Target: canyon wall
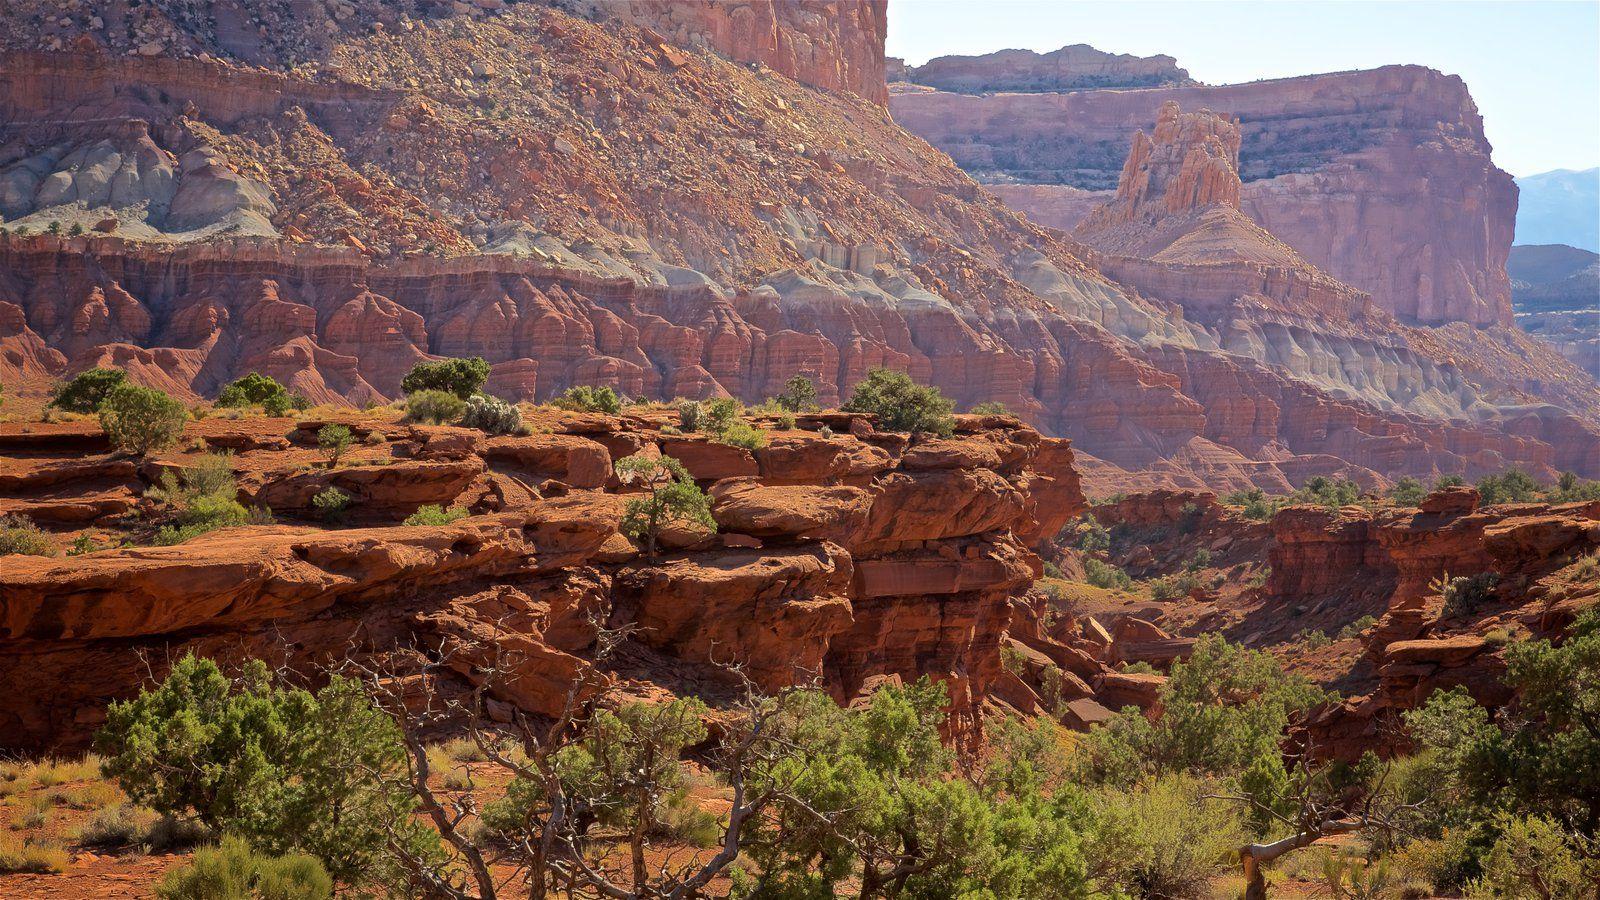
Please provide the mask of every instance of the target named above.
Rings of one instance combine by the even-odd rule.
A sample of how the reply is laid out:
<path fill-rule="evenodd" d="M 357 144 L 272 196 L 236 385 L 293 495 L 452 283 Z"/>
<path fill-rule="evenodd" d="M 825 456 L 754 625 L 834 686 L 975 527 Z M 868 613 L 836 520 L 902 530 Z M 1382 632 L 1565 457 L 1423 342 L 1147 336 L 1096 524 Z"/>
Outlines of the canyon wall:
<path fill-rule="evenodd" d="M 1132 88 L 1190 83 L 1189 72 L 1177 65 L 1174 57 L 1163 55 L 1144 57 L 1103 52 L 1083 43 L 1043 53 L 1022 49 L 1008 49 L 978 56 L 943 56 L 932 59 L 920 66 L 900 67 L 891 78 L 958 93 L 1065 91 L 1098 88 Z"/>
<path fill-rule="evenodd" d="M 1516 190 L 1509 175 L 1493 166 L 1478 113 L 1461 79 L 1416 66 L 1392 66 L 1374 70 L 1299 77 L 1228 86 L 974 96 L 912 88 L 895 92 L 890 103 L 897 122 L 942 149 L 982 180 L 1059 184 L 1089 191 L 1115 188 L 1130 134 L 1153 127 L 1162 104 L 1175 100 L 1186 109 L 1207 108 L 1237 119 L 1241 132 L 1242 210 L 1329 275 L 1365 292 L 1404 321 L 1431 325 L 1457 321 L 1480 325 L 1510 323 L 1509 283 L 1503 271 L 1514 224 Z M 1008 199 L 1027 205 L 1031 195 L 1017 192 Z"/>
<path fill-rule="evenodd" d="M 677 0 L 630 0 L 612 7 L 626 19 L 660 32 L 667 40 L 684 47 L 704 46 L 737 61 L 763 64 L 804 84 L 831 91 L 849 91 L 880 105 L 887 104 L 884 47 L 887 29 L 887 0 L 739 0 L 735 2 L 681 2 Z"/>

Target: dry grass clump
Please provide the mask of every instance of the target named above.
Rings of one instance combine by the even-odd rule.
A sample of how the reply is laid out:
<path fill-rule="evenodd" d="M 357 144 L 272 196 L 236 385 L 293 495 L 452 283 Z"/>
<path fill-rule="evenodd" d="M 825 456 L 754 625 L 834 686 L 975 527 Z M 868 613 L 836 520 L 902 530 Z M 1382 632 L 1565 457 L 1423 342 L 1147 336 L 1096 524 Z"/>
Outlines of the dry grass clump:
<path fill-rule="evenodd" d="M 64 848 L 53 842 L 33 837 L 25 837 L 0 830 L 0 874 L 21 873 L 32 873 L 43 874 L 64 872 L 71 860 Z"/>

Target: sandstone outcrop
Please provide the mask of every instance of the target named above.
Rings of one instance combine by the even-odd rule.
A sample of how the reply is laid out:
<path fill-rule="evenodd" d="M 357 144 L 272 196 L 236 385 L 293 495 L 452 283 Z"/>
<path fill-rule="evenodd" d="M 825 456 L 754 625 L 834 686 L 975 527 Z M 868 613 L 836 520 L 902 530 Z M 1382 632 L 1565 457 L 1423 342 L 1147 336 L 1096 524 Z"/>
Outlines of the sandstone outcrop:
<path fill-rule="evenodd" d="M 135 546 L 53 558 L 9 555 L 0 571 L 0 679 L 13 688 L 0 701 L 0 729 L 6 749 L 81 746 L 109 700 L 129 695 L 142 681 L 146 656 L 157 666 L 186 649 L 232 659 L 255 655 L 305 668 L 331 656 L 414 646 L 472 685 L 491 662 L 503 663 L 508 676 L 487 686 L 492 698 L 538 714 L 555 713 L 575 675 L 589 670 L 595 623 L 636 628 L 626 671 L 596 673 L 640 686 L 684 675 L 717 681 L 719 664 L 738 663 L 769 690 L 819 678 L 844 702 L 883 676 L 943 679 L 952 697 L 952 737 L 977 735 L 991 684 L 1001 677 L 1000 648 L 1013 607 L 1039 573 L 1039 560 L 1018 537 L 1053 531 L 1083 507 L 1068 446 L 1005 417 L 964 417 L 954 437 L 907 448 L 904 436 L 875 433 L 863 418 L 844 434 L 780 431 L 757 454 L 783 476 L 701 470 L 721 531 L 718 541 L 648 559 L 618 533 L 625 496 L 598 474 L 611 446 L 661 452 L 692 444 L 660 431 L 668 415 L 620 418 L 547 413 L 532 436 L 489 439 L 468 430 L 351 420 L 364 439 L 339 468 L 327 469 L 304 433 L 286 418 L 194 422 L 183 446 L 230 445 L 243 500 L 271 503 L 282 524 L 221 529 L 170 547 Z M 96 515 L 94 526 L 135 535 L 159 509 L 141 495 L 160 472 L 189 465 L 196 451 L 182 448 L 139 465 L 92 446 L 93 426 L 76 422 L 24 433 L 15 425 L 0 426 L 0 476 L 7 512 L 118 488 L 128 500 L 127 516 Z M 325 483 L 351 491 L 350 529 L 328 529 L 296 497 Z M 443 527 L 394 524 L 424 502 L 464 508 L 473 514 Z M 44 517 L 63 542 L 85 523 Z"/>
<path fill-rule="evenodd" d="M 1356 506 L 1334 512 L 1306 507 L 1283 509 L 1273 520 L 1272 576 L 1267 587 L 1271 604 L 1338 604 L 1348 610 L 1371 608 L 1376 598 L 1382 613 L 1362 638 L 1378 679 L 1370 696 L 1322 712 L 1311 725 L 1326 751 L 1351 757 L 1383 741 L 1379 721 L 1420 704 L 1434 691 L 1463 685 L 1481 702 L 1494 707 L 1510 700 L 1499 652 L 1514 632 L 1537 637 L 1557 632 L 1583 606 L 1596 602 L 1593 583 L 1571 585 L 1562 570 L 1576 567 L 1600 546 L 1600 503 L 1510 504 L 1478 509 L 1476 491 L 1456 487 L 1431 494 L 1417 510 L 1396 509 L 1373 513 Z M 1480 586 L 1464 598 L 1447 603 L 1440 593 L 1445 577 L 1474 579 Z M 1503 636 L 1497 641 L 1484 636 L 1497 628 Z"/>
<path fill-rule="evenodd" d="M 1038 184 L 1064 184 L 1076 189 L 1105 190 L 1115 187 L 1129 130 L 1151 128 L 1165 102 L 1176 101 L 1186 109 L 1207 108 L 1238 119 L 1242 135 L 1241 207 L 1253 220 L 1330 275 L 1364 292 L 1404 321 L 1424 323 L 1510 324 L 1512 307 L 1504 266 L 1511 240 L 1516 196 L 1511 177 L 1492 164 L 1477 110 L 1460 79 L 1415 66 L 1392 66 L 1373 70 L 1272 80 L 1232 86 L 974 96 L 914 89 L 895 93 L 890 103 L 898 122 L 947 152 L 967 171 Z M 1018 193 L 1008 198 L 1026 204 L 1030 195 Z"/>
<path fill-rule="evenodd" d="M 686 3 L 673 0 L 629 0 L 618 9 L 625 18 L 653 28 L 677 46 L 706 46 L 736 61 L 763 64 L 801 83 L 832 91 L 849 91 L 880 105 L 887 105 L 884 47 L 887 30 L 886 0 L 745 0 L 721 3 Z"/>
<path fill-rule="evenodd" d="M 1103 52 L 1085 44 L 1074 44 L 1045 53 L 1011 48 L 977 56 L 939 56 L 920 66 L 900 68 L 889 80 L 906 81 L 946 91 L 965 93 L 1062 91 L 1099 88 L 1135 88 L 1190 83 L 1190 74 L 1167 55 L 1144 57 Z"/>

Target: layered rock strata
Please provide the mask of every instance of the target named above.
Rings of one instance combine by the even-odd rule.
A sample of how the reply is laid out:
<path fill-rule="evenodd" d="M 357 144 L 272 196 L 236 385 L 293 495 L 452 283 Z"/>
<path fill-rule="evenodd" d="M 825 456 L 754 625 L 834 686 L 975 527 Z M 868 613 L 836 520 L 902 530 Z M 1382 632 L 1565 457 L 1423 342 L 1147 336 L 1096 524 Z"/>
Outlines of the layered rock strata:
<path fill-rule="evenodd" d="M 953 735 L 977 734 L 1012 608 L 1037 575 L 1039 563 L 1026 542 L 1056 531 L 1083 506 L 1067 441 L 1045 438 L 1011 418 L 966 419 L 955 437 L 908 446 L 904 436 L 876 432 L 861 418 L 831 417 L 838 432 L 778 431 L 757 451 L 660 433 L 665 418 L 569 416 L 541 424 L 550 433 L 490 439 L 471 431 L 355 421 L 363 441 L 338 470 L 315 466 L 315 421 L 287 431 L 287 420 L 197 422 L 189 441 L 233 450 L 242 501 L 274 505 L 284 524 L 224 529 L 169 547 L 132 547 L 57 558 L 11 556 L 0 570 L 0 679 L 11 688 L 0 701 L 0 730 L 6 750 L 81 747 L 111 700 L 127 696 L 179 653 L 192 651 L 234 660 L 253 655 L 307 669 L 326 659 L 410 647 L 418 671 L 451 669 L 460 691 L 474 682 L 494 645 L 516 660 L 513 677 L 489 687 L 494 699 L 537 714 L 554 714 L 594 640 L 593 621 L 636 627 L 634 664 L 613 674 L 625 691 L 646 692 L 687 677 L 717 683 L 722 663 L 739 663 L 768 690 L 819 678 L 843 702 L 881 677 L 940 679 L 950 687 Z M 112 457 L 82 425 L 0 432 L 0 511 L 58 524 L 61 541 L 85 523 L 59 513 L 85 497 L 125 501 L 94 520 L 100 528 L 134 527 L 155 509 L 140 495 L 160 473 L 194 463 L 189 450 L 139 462 Z M 710 492 L 719 532 L 673 536 L 674 549 L 649 559 L 617 532 L 626 495 L 608 475 L 613 455 L 640 452 L 678 455 Z M 352 495 L 350 529 L 314 529 L 312 513 L 292 498 L 331 484 Z M 446 526 L 396 526 L 423 502 L 464 507 L 474 514 Z"/>
<path fill-rule="evenodd" d="M 890 99 L 897 122 L 951 154 L 960 166 L 987 180 L 1027 182 L 1101 191 L 1115 188 L 1128 132 L 1152 128 L 1164 103 L 1175 101 L 1188 109 L 1208 108 L 1238 119 L 1241 134 L 1241 207 L 1253 220 L 1334 277 L 1364 292 L 1404 321 L 1432 324 L 1460 321 L 1478 325 L 1510 324 L 1511 310 L 1505 263 L 1514 225 L 1516 190 L 1510 176 L 1492 164 L 1479 115 L 1461 79 L 1416 66 L 1392 66 L 1374 70 L 1288 78 L 1228 86 L 974 96 L 929 90 L 904 90 Z M 1043 190 L 1008 195 L 1025 213 Z"/>

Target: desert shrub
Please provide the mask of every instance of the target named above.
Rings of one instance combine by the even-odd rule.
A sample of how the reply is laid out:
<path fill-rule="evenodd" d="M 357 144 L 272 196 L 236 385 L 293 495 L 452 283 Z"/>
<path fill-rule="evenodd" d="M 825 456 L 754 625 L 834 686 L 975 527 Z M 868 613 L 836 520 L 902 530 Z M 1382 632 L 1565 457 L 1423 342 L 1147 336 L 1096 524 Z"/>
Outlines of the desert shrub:
<path fill-rule="evenodd" d="M 1212 554 L 1209 549 L 1201 548 L 1194 552 L 1185 567 L 1191 572 L 1197 572 L 1210 566 L 1212 562 Z"/>
<path fill-rule="evenodd" d="M 842 408 L 846 411 L 876 414 L 879 425 L 886 430 L 947 436 L 953 431 L 953 402 L 943 396 L 937 387 L 919 385 L 905 373 L 879 368 L 870 371 L 865 379 L 856 385 L 848 402 Z"/>
<path fill-rule="evenodd" d="M 113 445 L 120 451 L 141 455 L 168 448 L 177 441 L 188 418 L 188 412 L 182 403 L 161 391 L 123 383 L 112 389 L 100 405 L 98 411 L 101 425 Z"/>
<path fill-rule="evenodd" d="M 703 411 L 701 429 L 718 437 L 741 420 L 744 410 L 743 404 L 735 398 L 723 397 L 704 401 L 702 405 Z"/>
<path fill-rule="evenodd" d="M 1131 588 L 1133 583 L 1132 578 L 1120 568 L 1091 557 L 1087 557 L 1083 560 L 1086 582 L 1093 586 L 1110 590 L 1126 590 Z"/>
<path fill-rule="evenodd" d="M 817 392 L 815 384 L 810 377 L 800 374 L 796 374 L 787 380 L 783 390 L 773 399 L 777 406 L 791 413 L 799 413 L 811 411 L 817 408 L 816 402 Z"/>
<path fill-rule="evenodd" d="M 413 421 L 436 425 L 453 423 L 465 413 L 466 403 L 452 392 L 437 390 L 422 390 L 406 396 L 407 418 Z"/>
<path fill-rule="evenodd" d="M 427 504 L 420 507 L 404 520 L 403 524 L 409 526 L 441 526 L 450 524 L 468 516 L 469 512 L 465 509 L 457 507 L 446 509 L 437 504 Z"/>
<path fill-rule="evenodd" d="M 88 414 L 96 412 L 112 390 L 126 382 L 126 373 L 117 369 L 94 368 L 81 372 L 56 390 L 47 405 L 68 412 Z"/>
<path fill-rule="evenodd" d="M 1205 783 L 1185 774 L 1175 773 L 1150 780 L 1125 791 L 1101 789 L 1093 794 L 1097 826 L 1087 848 L 1092 869 L 1101 875 L 1101 882 L 1131 897 L 1170 898 L 1209 896 L 1210 881 L 1230 864 L 1247 835 L 1236 809 L 1203 798 L 1210 791 Z"/>
<path fill-rule="evenodd" d="M 160 816 L 148 809 L 127 803 L 118 803 L 97 811 L 78 832 L 78 841 L 85 846 L 107 849 L 115 849 L 149 845 L 149 838 L 161 820 Z"/>
<path fill-rule="evenodd" d="M 329 522 L 337 522 L 342 521 L 352 502 L 351 496 L 338 488 L 333 486 L 328 486 L 313 496 L 312 501 L 312 506 L 319 518 Z"/>
<path fill-rule="evenodd" d="M 654 556 L 660 529 L 669 524 L 696 526 L 715 530 L 716 526 L 710 510 L 710 502 L 678 460 L 665 456 L 652 457 L 636 454 L 617 461 L 615 469 L 622 482 L 644 486 L 647 496 L 630 497 L 625 504 L 621 530 L 631 539 L 645 541 L 648 555 Z"/>
<path fill-rule="evenodd" d="M 241 407 L 260 406 L 279 416 L 293 404 L 287 388 L 272 377 L 252 372 L 229 383 L 220 390 L 216 402 L 218 406 L 236 408 Z"/>
<path fill-rule="evenodd" d="M 768 439 L 765 431 L 758 429 L 742 421 L 737 421 L 721 431 L 716 440 L 720 442 L 734 446 L 752 450 L 767 446 Z"/>
<path fill-rule="evenodd" d="M 1008 416 L 1013 414 L 1009 408 L 1001 401 L 983 401 L 973 405 L 968 411 L 971 414 L 988 416 L 993 415 L 1001 415 Z"/>
<path fill-rule="evenodd" d="M 1572 502 L 1586 502 L 1600 499 L 1600 481 L 1581 479 L 1573 472 L 1563 472 L 1559 477 L 1556 486 L 1547 493 L 1550 501 L 1563 503 Z"/>
<path fill-rule="evenodd" d="M 1480 495 L 1481 501 L 1484 505 L 1514 502 L 1530 502 L 1539 498 L 1540 485 L 1526 471 L 1512 467 L 1499 475 L 1484 476 L 1475 485 Z"/>
<path fill-rule="evenodd" d="M 1066 527 L 1067 534 L 1073 535 L 1072 544 L 1076 549 L 1086 553 L 1108 552 L 1110 545 L 1110 532 L 1093 515 L 1083 515 Z"/>
<path fill-rule="evenodd" d="M 1343 627 L 1338 634 L 1339 639 L 1349 639 L 1357 637 L 1369 628 L 1376 624 L 1376 618 L 1369 614 L 1361 617 Z"/>
<path fill-rule="evenodd" d="M 330 423 L 322 426 L 317 435 L 319 448 L 327 458 L 329 468 L 336 468 L 340 459 L 353 443 L 353 435 L 346 425 Z"/>
<path fill-rule="evenodd" d="M 15 554 L 22 555 L 49 556 L 55 555 L 55 548 L 48 535 L 29 519 L 19 515 L 0 515 L 0 556 Z"/>
<path fill-rule="evenodd" d="M 479 356 L 466 359 L 450 359 L 416 364 L 402 380 L 401 389 L 407 396 L 426 391 L 441 391 L 450 393 L 463 401 L 479 391 L 487 380 L 490 368 L 487 362 Z"/>
<path fill-rule="evenodd" d="M 1409 476 L 1404 476 L 1398 480 L 1388 493 L 1388 497 L 1398 505 L 1411 507 L 1420 503 L 1427 493 L 1426 489 L 1420 481 Z"/>
<path fill-rule="evenodd" d="M 380 872 L 389 840 L 401 840 L 418 852 L 427 852 L 427 842 L 411 818 L 416 803 L 404 784 L 405 751 L 393 720 L 371 704 L 359 683 L 337 676 L 316 693 L 275 683 L 262 663 L 252 662 L 236 680 L 229 680 L 211 661 L 187 655 L 177 661 L 163 683 L 133 699 L 112 704 L 96 742 L 105 755 L 104 774 L 117 779 L 131 800 L 172 816 L 193 816 L 209 828 L 240 834 L 265 853 L 307 852 L 318 858 L 333 877 L 348 885 L 369 881 Z"/>
<path fill-rule="evenodd" d="M 1331 646 L 1332 640 L 1324 630 L 1307 628 L 1302 630 L 1295 635 L 1293 640 L 1301 645 L 1306 651 L 1315 651 Z"/>
<path fill-rule="evenodd" d="M 680 430 L 685 433 L 692 433 L 698 431 L 701 425 L 704 411 L 701 402 L 693 400 L 685 400 L 678 403 L 677 408 Z"/>
<path fill-rule="evenodd" d="M 1551 900 L 1555 898 L 1577 898 L 1593 894 L 1600 883 L 1600 859 L 1582 851 L 1576 839 L 1548 818 L 1536 816 L 1508 820 L 1501 824 L 1499 837 L 1484 860 L 1482 878 L 1471 886 L 1472 897 L 1492 897 L 1501 900 Z"/>
<path fill-rule="evenodd" d="M 1298 490 L 1292 496 L 1294 502 L 1318 505 L 1331 509 L 1335 509 L 1355 503 L 1361 497 L 1361 489 L 1358 483 L 1344 479 L 1332 479 L 1322 476 L 1313 476 Z"/>
<path fill-rule="evenodd" d="M 1347 850 L 1325 850 L 1320 855 L 1320 868 L 1323 881 L 1331 896 L 1337 900 L 1375 900 L 1392 896 L 1397 881 L 1388 861 L 1384 859 L 1371 860 Z"/>
<path fill-rule="evenodd" d="M 1302 677 L 1287 675 L 1274 657 L 1263 651 L 1252 651 L 1212 634 L 1199 639 L 1189 660 L 1175 663 L 1161 691 L 1162 714 L 1153 722 L 1131 707 L 1085 736 L 1078 774 L 1092 783 L 1129 786 L 1151 777 L 1184 772 L 1235 780 L 1239 791 L 1262 805 L 1251 817 L 1259 827 L 1268 820 L 1263 811 L 1281 803 L 1289 782 L 1280 747 L 1292 715 L 1324 701 L 1326 695 Z"/>
<path fill-rule="evenodd" d="M 1268 496 L 1260 488 L 1253 488 L 1248 490 L 1231 492 L 1222 499 L 1225 504 L 1241 508 L 1241 515 L 1252 520 L 1263 521 L 1269 520 L 1287 502 L 1286 498 Z"/>
<path fill-rule="evenodd" d="M 1436 479 L 1432 487 L 1432 491 L 1437 491 L 1451 487 L 1456 487 L 1465 485 L 1465 479 L 1458 475 L 1446 475 Z"/>
<path fill-rule="evenodd" d="M 1444 600 L 1443 614 L 1447 616 L 1466 615 L 1475 612 L 1490 600 L 1499 581 L 1499 575 L 1490 571 L 1471 576 L 1451 577 L 1447 571 L 1443 576 L 1430 582 L 1430 589 L 1440 593 Z"/>
<path fill-rule="evenodd" d="M 552 402 L 558 408 L 571 411 L 619 414 L 623 405 L 623 398 L 611 387 L 576 386 L 566 390 Z"/>
<path fill-rule="evenodd" d="M 1253 571 L 1249 577 L 1244 581 L 1245 586 L 1251 588 L 1260 588 L 1264 587 L 1271 576 L 1271 566 L 1264 566 Z"/>
<path fill-rule="evenodd" d="M 1151 598 L 1158 602 L 1166 602 L 1191 595 L 1194 591 L 1203 587 L 1203 583 L 1196 571 L 1185 571 L 1177 574 L 1156 579 L 1149 582 Z"/>
<path fill-rule="evenodd" d="M 479 394 L 468 398 L 463 414 L 459 423 L 462 427 L 478 429 L 492 435 L 505 435 L 516 434 L 522 429 L 521 412 L 517 406 L 499 398 Z"/>
<path fill-rule="evenodd" d="M 1010 722 L 1000 735 L 990 765 L 981 778 L 963 776 L 939 735 L 947 696 L 942 686 L 924 679 L 910 686 L 884 686 L 861 707 L 843 710 L 823 695 L 796 696 L 788 718 L 776 724 L 784 743 L 797 749 L 767 775 L 789 787 L 770 818 L 749 839 L 751 857 L 763 875 L 764 897 L 841 897 L 848 883 L 850 895 L 864 897 L 1002 897 L 1029 900 L 1088 897 L 1090 888 L 1082 844 L 1089 817 L 1086 802 L 1070 785 L 1050 789 L 1052 763 L 1059 758 L 1060 741 L 1052 722 L 1029 727 Z"/>
<path fill-rule="evenodd" d="M 333 883 L 328 873 L 315 857 L 300 853 L 271 856 L 253 851 L 245 841 L 237 837 L 227 835 L 218 846 L 199 849 L 189 864 L 168 873 L 156 887 L 156 896 L 162 900 L 327 900 L 333 896 Z"/>
<path fill-rule="evenodd" d="M 164 472 L 157 486 L 150 490 L 146 495 L 175 508 L 177 522 L 162 527 L 156 534 L 155 543 L 159 545 L 176 544 L 215 529 L 250 524 L 270 524 L 271 517 L 269 512 L 248 510 L 238 502 L 232 451 L 205 454 L 175 477 L 171 471 Z"/>
<path fill-rule="evenodd" d="M 8 829 L 0 829 L 0 874 L 19 873 L 47 874 L 65 872 L 70 862 L 70 857 L 66 850 L 57 844 L 30 836 L 26 838 Z"/>

